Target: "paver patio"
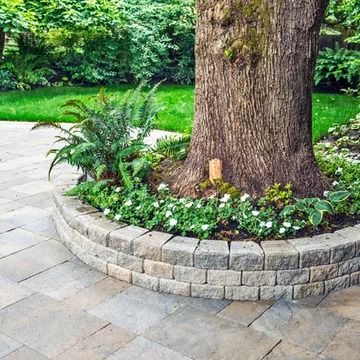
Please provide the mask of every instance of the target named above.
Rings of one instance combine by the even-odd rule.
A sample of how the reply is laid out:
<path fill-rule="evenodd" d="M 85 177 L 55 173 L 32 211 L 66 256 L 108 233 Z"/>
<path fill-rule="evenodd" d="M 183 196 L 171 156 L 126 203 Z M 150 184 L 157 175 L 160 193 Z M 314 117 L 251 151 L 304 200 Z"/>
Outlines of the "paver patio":
<path fill-rule="evenodd" d="M 113 279 L 86 266 L 73 256 L 58 240 L 51 218 L 52 205 L 51 200 L 52 183 L 47 182 L 47 170 L 49 162 L 44 156 L 52 142 L 53 130 L 42 130 L 29 133 L 32 124 L 5 122 L 0 122 L 0 359 L 5 360 L 96 360 L 100 359 L 119 360 L 201 360 L 284 359 L 288 360 L 317 359 L 328 360 L 341 359 L 360 359 L 360 287 L 353 287 L 334 294 L 298 301 L 247 303 L 188 298 L 151 292 Z M 71 173 L 71 169 L 65 167 L 55 170 L 54 177 Z"/>

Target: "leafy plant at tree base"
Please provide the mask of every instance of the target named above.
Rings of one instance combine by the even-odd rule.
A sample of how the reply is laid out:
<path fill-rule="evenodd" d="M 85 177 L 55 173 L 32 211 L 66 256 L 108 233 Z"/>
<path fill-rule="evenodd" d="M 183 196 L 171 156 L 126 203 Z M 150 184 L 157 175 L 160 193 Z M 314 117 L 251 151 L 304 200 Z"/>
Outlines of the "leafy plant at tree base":
<path fill-rule="evenodd" d="M 54 158 L 50 166 L 49 175 L 55 166 L 64 162 L 77 167 L 88 173 L 94 179 L 100 181 L 105 179 L 126 187 L 132 186 L 147 174 L 150 169 L 150 164 L 144 153 L 148 148 L 144 141 L 145 137 L 149 135 L 158 110 L 154 102 L 154 98 L 158 85 L 154 86 L 145 96 L 142 94 L 145 84 L 141 84 L 135 91 L 129 91 L 120 105 L 116 105 L 114 99 L 107 96 L 102 88 L 95 100 L 96 104 L 92 107 L 86 105 L 79 100 L 68 101 L 64 106 L 67 110 L 64 114 L 72 116 L 76 119 L 76 124 L 68 129 L 60 124 L 38 123 L 33 129 L 50 126 L 60 130 L 62 134 L 57 136 L 56 142 L 64 145 L 59 148 L 50 150 L 48 154 L 54 154 Z"/>

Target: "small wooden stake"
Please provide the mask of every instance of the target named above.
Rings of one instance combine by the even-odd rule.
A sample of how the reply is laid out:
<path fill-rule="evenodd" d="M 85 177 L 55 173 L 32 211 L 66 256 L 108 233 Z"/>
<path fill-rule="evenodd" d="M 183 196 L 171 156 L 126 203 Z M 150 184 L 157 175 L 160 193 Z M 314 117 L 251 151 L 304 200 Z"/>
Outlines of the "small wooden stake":
<path fill-rule="evenodd" d="M 222 161 L 218 159 L 213 159 L 209 161 L 209 178 L 212 184 L 216 183 L 215 182 L 215 180 L 222 179 Z"/>

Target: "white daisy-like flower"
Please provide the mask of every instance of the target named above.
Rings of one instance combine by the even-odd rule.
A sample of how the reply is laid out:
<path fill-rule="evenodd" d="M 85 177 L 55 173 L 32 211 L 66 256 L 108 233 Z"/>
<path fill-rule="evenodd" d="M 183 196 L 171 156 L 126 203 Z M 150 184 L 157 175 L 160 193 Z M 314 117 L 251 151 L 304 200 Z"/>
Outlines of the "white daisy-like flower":
<path fill-rule="evenodd" d="M 224 208 L 225 207 L 225 203 L 221 203 L 219 206 L 219 208 Z"/>
<path fill-rule="evenodd" d="M 251 197 L 250 196 L 249 194 L 245 194 L 241 196 L 240 200 L 243 202 L 244 202 Z"/>
<path fill-rule="evenodd" d="M 343 173 L 343 169 L 340 167 L 338 168 L 337 169 L 335 173 L 337 175 L 341 175 Z"/>
<path fill-rule="evenodd" d="M 159 208 L 160 207 L 159 202 L 154 202 L 153 205 L 155 208 Z"/>
<path fill-rule="evenodd" d="M 332 184 L 334 186 L 336 186 L 340 183 L 338 181 L 334 181 Z"/>
<path fill-rule="evenodd" d="M 164 183 L 161 183 L 158 187 L 158 191 L 168 190 L 168 185 Z"/>
<path fill-rule="evenodd" d="M 286 231 L 286 229 L 282 227 L 282 228 L 279 229 L 279 233 L 282 234 L 284 234 Z"/>
<path fill-rule="evenodd" d="M 103 214 L 106 216 L 110 214 L 111 210 L 107 208 L 107 209 L 104 210 Z"/>
<path fill-rule="evenodd" d="M 168 218 L 172 216 L 172 212 L 171 211 L 167 211 L 165 214 L 165 217 Z"/>
<path fill-rule="evenodd" d="M 228 202 L 231 198 L 231 195 L 229 194 L 224 194 L 224 195 L 220 200 L 220 202 L 224 203 Z"/>
<path fill-rule="evenodd" d="M 121 219 L 121 215 L 119 214 L 118 214 L 113 218 L 117 221 L 119 221 Z"/>
<path fill-rule="evenodd" d="M 325 196 L 323 197 L 328 197 L 329 193 L 329 191 L 324 191 L 323 195 Z"/>
<path fill-rule="evenodd" d="M 167 208 L 168 207 L 170 209 L 174 208 L 175 204 L 172 203 L 168 204 Z"/>
<path fill-rule="evenodd" d="M 297 231 L 301 229 L 300 228 L 299 226 L 293 226 L 293 229 Z"/>
<path fill-rule="evenodd" d="M 185 206 L 185 208 L 191 208 L 193 204 L 193 202 L 189 202 L 191 203 L 187 203 Z"/>
<path fill-rule="evenodd" d="M 287 222 L 284 222 L 283 225 L 285 228 L 291 228 L 291 223 Z"/>
<path fill-rule="evenodd" d="M 200 209 L 202 207 L 201 203 L 198 203 L 196 206 L 197 209 Z"/>
<path fill-rule="evenodd" d="M 132 205 L 132 201 L 130 200 L 127 201 L 123 204 L 128 207 Z"/>
<path fill-rule="evenodd" d="M 269 223 L 268 221 L 265 225 L 268 229 L 272 228 L 273 224 L 270 220 Z"/>
<path fill-rule="evenodd" d="M 137 212 L 138 211 L 142 208 L 141 207 L 140 205 L 136 207 Z"/>
<path fill-rule="evenodd" d="M 209 229 L 209 225 L 205 224 L 201 226 L 201 228 L 203 231 L 207 231 Z"/>
<path fill-rule="evenodd" d="M 119 193 L 121 190 L 120 186 L 119 188 L 118 186 L 115 190 L 116 193 Z"/>
<path fill-rule="evenodd" d="M 256 210 L 254 210 L 253 212 L 252 210 L 252 215 L 256 217 L 261 214 L 260 213 L 260 212 Z"/>
<path fill-rule="evenodd" d="M 184 198 L 182 198 L 178 201 L 182 204 L 185 203 L 186 199 Z"/>
<path fill-rule="evenodd" d="M 262 221 L 263 222 L 260 222 L 259 226 L 261 227 L 265 227 L 266 225 L 266 223 Z"/>
<path fill-rule="evenodd" d="M 169 222 L 170 226 L 172 226 L 172 227 L 177 225 L 177 220 L 173 218 L 172 219 L 171 218 Z"/>

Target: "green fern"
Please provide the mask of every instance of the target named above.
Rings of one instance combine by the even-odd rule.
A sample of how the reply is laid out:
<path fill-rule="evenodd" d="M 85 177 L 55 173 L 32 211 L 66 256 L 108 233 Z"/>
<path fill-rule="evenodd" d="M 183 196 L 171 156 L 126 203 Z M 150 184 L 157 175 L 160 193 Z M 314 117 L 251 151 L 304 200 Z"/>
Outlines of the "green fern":
<path fill-rule="evenodd" d="M 174 160 L 183 160 L 186 158 L 189 145 L 190 141 L 190 135 L 183 135 L 181 136 L 166 136 L 158 140 L 156 146 L 155 151 L 161 155 L 172 158 Z"/>

